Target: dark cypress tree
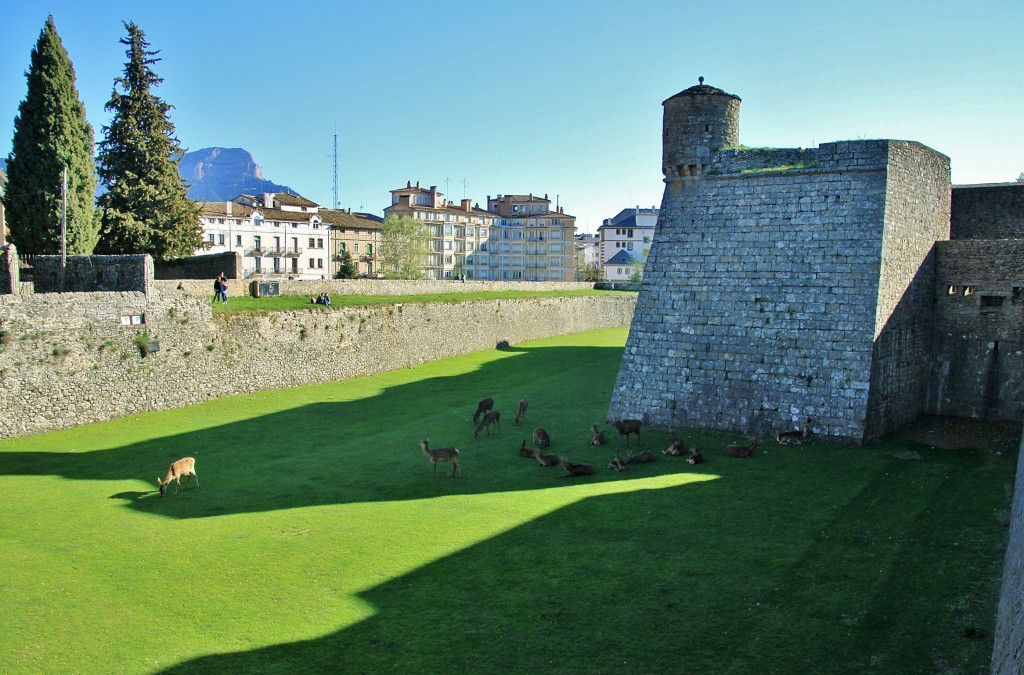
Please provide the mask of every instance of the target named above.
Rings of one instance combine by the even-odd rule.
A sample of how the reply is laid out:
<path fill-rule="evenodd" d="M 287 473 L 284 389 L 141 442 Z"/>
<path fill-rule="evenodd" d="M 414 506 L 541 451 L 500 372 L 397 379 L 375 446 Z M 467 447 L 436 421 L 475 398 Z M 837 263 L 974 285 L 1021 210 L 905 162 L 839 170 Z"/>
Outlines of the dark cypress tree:
<path fill-rule="evenodd" d="M 77 91 L 74 68 L 56 29 L 53 17 L 49 15 L 32 52 L 27 73 L 27 95 L 20 105 L 14 123 L 12 150 L 8 158 L 8 181 L 3 198 L 10 239 L 23 254 L 56 254 L 60 251 L 62 169 L 67 168 L 66 250 L 70 254 L 91 255 L 98 240 L 98 229 L 94 217 L 94 201 L 97 181 L 94 160 L 94 134 Z"/>
<path fill-rule="evenodd" d="M 107 190 L 99 199 L 102 215 L 102 230 L 97 252 L 114 254 L 149 253 L 158 259 L 168 259 L 192 255 L 202 244 L 202 229 L 199 221 L 201 206 L 187 197 L 188 187 L 179 174 L 179 164 L 185 152 L 175 135 L 175 128 L 168 116 L 171 106 L 151 91 L 163 81 L 153 70 L 159 51 L 151 51 L 142 30 L 131 21 L 125 24 L 129 36 L 119 41 L 126 46 L 128 59 L 122 77 L 116 79 L 112 95 L 105 108 L 113 113 L 111 124 L 103 129 L 104 137 L 99 146 L 98 173 Z"/>

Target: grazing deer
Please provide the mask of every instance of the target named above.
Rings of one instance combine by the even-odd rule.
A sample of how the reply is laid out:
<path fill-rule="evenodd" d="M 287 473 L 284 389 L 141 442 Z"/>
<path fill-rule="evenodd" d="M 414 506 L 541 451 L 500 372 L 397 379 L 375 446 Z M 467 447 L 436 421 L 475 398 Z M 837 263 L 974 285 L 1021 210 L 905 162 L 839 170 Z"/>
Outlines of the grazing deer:
<path fill-rule="evenodd" d="M 526 447 L 526 442 L 523 438 L 521 446 L 518 452 L 520 457 L 529 458 L 535 458 L 535 453 L 534 449 Z"/>
<path fill-rule="evenodd" d="M 778 434 L 776 438 L 778 444 L 800 444 L 808 438 L 810 434 L 810 428 L 812 421 L 809 417 L 805 422 L 801 430 L 797 431 L 785 431 Z"/>
<path fill-rule="evenodd" d="M 686 463 L 694 465 L 703 463 L 704 459 L 702 455 L 695 445 L 692 445 L 689 450 L 690 454 Z"/>
<path fill-rule="evenodd" d="M 533 448 L 533 455 L 542 466 L 547 467 L 560 464 L 560 461 L 558 457 L 552 454 L 542 454 L 540 448 Z"/>
<path fill-rule="evenodd" d="M 473 417 L 474 424 L 478 423 L 480 416 L 492 410 L 494 402 L 492 398 L 488 397 L 480 401 Z"/>
<path fill-rule="evenodd" d="M 590 428 L 592 434 L 592 438 L 591 445 L 604 445 L 606 441 L 604 434 L 599 430 L 596 424 L 592 424 Z"/>
<path fill-rule="evenodd" d="M 500 412 L 493 410 L 485 414 L 476 428 L 474 433 L 474 437 L 477 437 L 480 431 L 486 427 L 488 435 L 491 435 L 491 430 L 492 426 L 496 426 L 499 433 L 500 433 Z"/>
<path fill-rule="evenodd" d="M 723 454 L 728 457 L 747 458 L 751 458 L 760 440 L 756 438 L 750 438 L 750 445 L 731 444 L 725 447 Z"/>
<path fill-rule="evenodd" d="M 674 456 L 681 456 L 684 452 L 684 445 L 681 439 L 679 439 L 675 432 L 669 432 L 667 436 L 671 444 L 667 449 L 662 451 L 663 454 Z"/>
<path fill-rule="evenodd" d="M 453 468 L 452 473 L 452 477 L 456 476 L 456 471 L 461 476 L 461 469 L 458 462 L 459 449 L 452 447 L 437 448 L 431 451 L 428 446 L 429 439 L 424 439 L 419 443 L 424 454 L 431 462 L 433 466 L 433 474 L 436 479 L 437 463 L 448 461 L 452 463 Z"/>
<path fill-rule="evenodd" d="M 640 443 L 640 431 L 642 424 L 642 420 L 633 419 L 625 420 L 614 418 L 611 423 L 617 429 L 619 436 L 616 448 L 618 448 L 624 436 L 627 444 L 627 456 L 630 452 L 629 447 L 629 434 L 636 434 L 638 447 Z"/>
<path fill-rule="evenodd" d="M 628 470 L 627 469 L 626 465 L 622 460 L 618 454 L 617 454 L 612 461 L 608 464 L 608 468 L 614 471 L 621 472 Z"/>
<path fill-rule="evenodd" d="M 518 402 L 516 413 L 514 420 L 514 425 L 518 426 L 521 421 L 525 421 L 525 417 L 528 405 L 528 401 L 525 397 Z"/>
<path fill-rule="evenodd" d="M 559 476 L 560 478 L 580 476 L 591 475 L 595 474 L 594 467 L 590 464 L 583 463 L 579 464 L 575 464 L 569 461 L 566 457 L 560 459 L 560 464 L 566 472 L 563 476 Z"/>
<path fill-rule="evenodd" d="M 165 495 L 167 487 L 173 479 L 176 483 L 176 494 L 180 491 L 181 487 L 180 477 L 185 476 L 186 488 L 189 475 L 194 477 L 197 487 L 199 484 L 197 475 L 195 471 L 195 459 L 191 457 L 186 457 L 174 462 L 170 464 L 169 469 L 165 477 L 161 482 L 160 477 L 156 478 L 161 498 Z"/>
<path fill-rule="evenodd" d="M 635 455 L 627 455 L 625 461 L 627 464 L 640 463 L 646 463 L 654 461 L 656 457 L 655 454 L 648 450 L 647 450 Z"/>
<path fill-rule="evenodd" d="M 543 428 L 539 427 L 533 430 L 533 438 L 535 442 L 541 449 L 549 447 L 551 442 L 549 434 Z"/>

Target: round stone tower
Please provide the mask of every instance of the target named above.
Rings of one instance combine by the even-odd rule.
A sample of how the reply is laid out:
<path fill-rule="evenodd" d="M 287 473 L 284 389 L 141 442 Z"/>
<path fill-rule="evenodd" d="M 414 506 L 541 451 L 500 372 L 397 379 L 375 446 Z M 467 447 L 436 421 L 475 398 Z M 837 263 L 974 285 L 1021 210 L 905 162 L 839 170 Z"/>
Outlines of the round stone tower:
<path fill-rule="evenodd" d="M 664 101 L 663 132 L 663 173 L 666 178 L 699 178 L 708 168 L 713 153 L 722 148 L 737 145 L 739 138 L 739 118 L 740 98 L 724 91 L 704 84 L 701 76 L 698 85 L 689 88 Z"/>

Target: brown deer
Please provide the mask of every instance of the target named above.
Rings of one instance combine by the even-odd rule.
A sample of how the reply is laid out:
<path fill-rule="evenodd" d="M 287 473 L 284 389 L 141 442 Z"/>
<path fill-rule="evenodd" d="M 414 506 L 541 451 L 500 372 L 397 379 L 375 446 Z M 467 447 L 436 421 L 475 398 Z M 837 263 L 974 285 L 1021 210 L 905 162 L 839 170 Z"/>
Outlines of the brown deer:
<path fill-rule="evenodd" d="M 488 397 L 480 401 L 473 417 L 474 424 L 478 423 L 480 416 L 491 410 L 492 410 L 494 402 L 492 397 Z"/>
<path fill-rule="evenodd" d="M 621 472 L 628 470 L 627 469 L 626 465 L 622 460 L 618 454 L 616 454 L 612 461 L 608 464 L 608 468 L 614 471 Z"/>
<path fill-rule="evenodd" d="M 591 445 L 604 445 L 606 441 L 604 434 L 599 430 L 596 424 L 590 426 L 590 430 L 592 434 L 592 438 Z"/>
<path fill-rule="evenodd" d="M 165 495 L 167 487 L 173 479 L 176 483 L 176 494 L 180 491 L 181 487 L 180 479 L 184 475 L 187 488 L 188 477 L 192 476 L 195 480 L 197 488 L 199 484 L 197 475 L 195 469 L 195 459 L 191 457 L 185 457 L 170 464 L 169 469 L 165 477 L 161 482 L 160 477 L 156 478 L 161 498 Z"/>
<path fill-rule="evenodd" d="M 473 436 L 477 438 L 480 431 L 485 428 L 487 429 L 487 436 L 491 435 L 491 430 L 493 426 L 497 426 L 497 430 L 500 434 L 500 411 L 491 410 L 485 414 L 476 428 Z"/>
<path fill-rule="evenodd" d="M 549 434 L 543 428 L 539 427 L 533 430 L 533 438 L 536 444 L 542 449 L 550 447 L 551 440 Z"/>
<path fill-rule="evenodd" d="M 516 413 L 514 420 L 514 425 L 518 426 L 520 422 L 525 421 L 525 417 L 528 405 L 528 401 L 525 397 L 518 402 Z"/>
<path fill-rule="evenodd" d="M 695 445 L 692 445 L 689 450 L 690 454 L 686 463 L 694 465 L 703 463 L 704 459 L 703 456 Z"/>
<path fill-rule="evenodd" d="M 752 457 L 760 439 L 754 438 L 750 438 L 750 445 L 731 444 L 725 447 L 723 454 L 728 457 L 744 458 L 748 458 Z"/>
<path fill-rule="evenodd" d="M 684 454 L 684 445 L 681 439 L 680 440 L 675 432 L 669 432 L 667 435 L 668 439 L 671 443 L 667 449 L 662 451 L 663 454 L 674 456 L 680 456 Z"/>
<path fill-rule="evenodd" d="M 809 417 L 805 422 L 801 430 L 797 431 L 785 431 L 778 434 L 776 438 L 778 444 L 800 444 L 809 437 L 812 421 Z"/>
<path fill-rule="evenodd" d="M 566 458 L 564 457 L 560 459 L 560 464 L 566 473 L 558 477 L 562 478 L 580 476 L 591 475 L 595 474 L 594 467 L 590 464 L 583 463 L 575 464 L 571 462 Z"/>
<path fill-rule="evenodd" d="M 456 476 L 456 471 L 461 476 L 461 469 L 458 462 L 459 449 L 452 447 L 437 448 L 430 451 L 428 444 L 430 439 L 424 439 L 419 443 L 424 454 L 431 462 L 433 466 L 433 474 L 436 479 L 437 463 L 448 461 L 453 465 L 452 477 Z"/>
<path fill-rule="evenodd" d="M 521 446 L 518 452 L 520 457 L 527 458 L 531 458 L 531 459 L 535 457 L 535 450 L 527 447 L 525 440 L 523 438 Z"/>
<path fill-rule="evenodd" d="M 627 444 L 627 456 L 630 452 L 629 447 L 629 434 L 636 434 L 638 447 L 640 443 L 640 431 L 642 424 L 642 420 L 633 419 L 625 420 L 614 418 L 611 423 L 617 429 L 619 436 L 616 448 L 618 448 L 624 436 Z"/>
<path fill-rule="evenodd" d="M 648 450 L 646 450 L 636 455 L 627 455 L 625 460 L 626 464 L 642 463 L 646 463 L 654 461 L 656 457 L 654 453 Z"/>
<path fill-rule="evenodd" d="M 560 464 L 560 461 L 558 457 L 552 454 L 543 454 L 539 448 L 534 448 L 532 452 L 534 457 L 535 457 L 541 466 L 548 467 Z"/>

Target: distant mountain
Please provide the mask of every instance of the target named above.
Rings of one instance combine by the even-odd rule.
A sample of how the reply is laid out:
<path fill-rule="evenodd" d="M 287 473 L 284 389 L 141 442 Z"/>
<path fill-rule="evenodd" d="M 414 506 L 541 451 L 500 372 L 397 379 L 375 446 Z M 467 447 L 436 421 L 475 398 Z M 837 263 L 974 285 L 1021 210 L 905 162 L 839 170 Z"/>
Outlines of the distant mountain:
<path fill-rule="evenodd" d="M 264 178 L 262 171 L 249 152 L 241 148 L 230 148 L 210 147 L 186 153 L 179 166 L 180 175 L 190 184 L 188 196 L 197 201 L 228 201 L 242 194 L 258 194 L 266 192 L 285 193 L 302 196 L 287 186 L 278 184 Z"/>

